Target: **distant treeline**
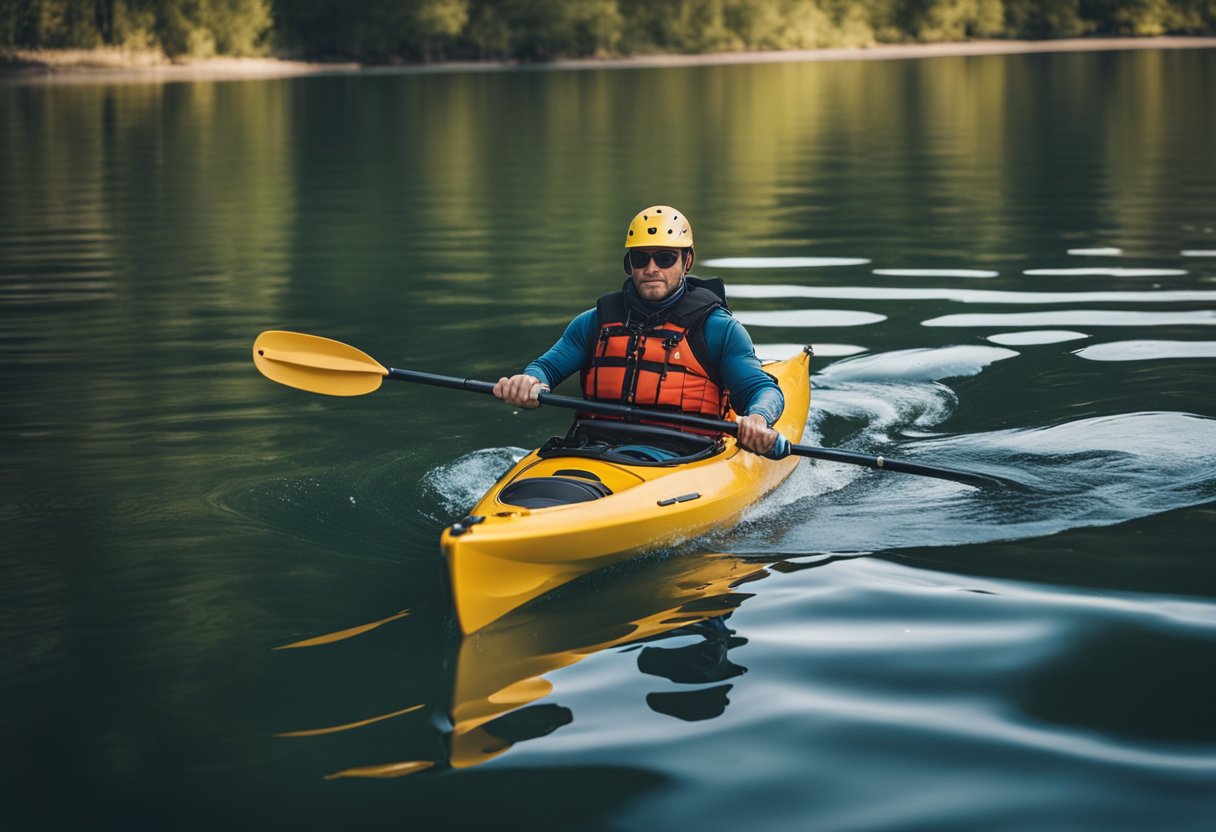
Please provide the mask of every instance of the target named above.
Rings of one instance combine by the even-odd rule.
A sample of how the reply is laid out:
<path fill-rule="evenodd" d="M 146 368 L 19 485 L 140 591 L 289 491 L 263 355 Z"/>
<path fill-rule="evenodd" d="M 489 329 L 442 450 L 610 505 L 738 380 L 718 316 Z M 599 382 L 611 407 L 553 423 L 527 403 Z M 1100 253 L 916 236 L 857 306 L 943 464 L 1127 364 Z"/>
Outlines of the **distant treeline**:
<path fill-rule="evenodd" d="M 955 41 L 977 38 L 1045 38 L 1096 35 L 1216 34 L 1216 0 L 357 0 L 0 0 L 0 48 L 20 49 L 117 47 L 160 50 L 172 57 L 273 54 L 311 59 L 349 59 L 372 62 L 496 59 L 536 61 L 574 57 L 857 46 L 877 43 Z"/>

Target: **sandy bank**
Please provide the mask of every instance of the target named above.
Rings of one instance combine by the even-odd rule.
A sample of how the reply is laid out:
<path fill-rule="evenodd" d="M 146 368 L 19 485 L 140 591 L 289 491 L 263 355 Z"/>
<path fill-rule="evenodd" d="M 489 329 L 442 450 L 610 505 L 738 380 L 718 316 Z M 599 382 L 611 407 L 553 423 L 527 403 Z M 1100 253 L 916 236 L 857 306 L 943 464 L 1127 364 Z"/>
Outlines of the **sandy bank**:
<path fill-rule="evenodd" d="M 1216 37 L 1159 37 L 1155 38 L 1087 38 L 1034 41 L 1002 40 L 931 44 L 876 45 L 871 47 L 682 55 L 653 55 L 606 59 L 570 59 L 541 64 L 520 64 L 512 62 L 451 62 L 425 65 L 365 66 L 354 63 L 318 63 L 267 58 L 217 58 L 174 63 L 155 53 L 132 53 L 119 50 L 56 50 L 12 52 L 0 64 L 0 80 L 9 83 L 51 84 L 120 82 L 125 83 L 255 79 L 324 74 L 407 74 L 513 70 L 651 68 L 768 63 L 867 60 L 903 60 L 924 58 L 1037 53 L 1216 48 Z"/>

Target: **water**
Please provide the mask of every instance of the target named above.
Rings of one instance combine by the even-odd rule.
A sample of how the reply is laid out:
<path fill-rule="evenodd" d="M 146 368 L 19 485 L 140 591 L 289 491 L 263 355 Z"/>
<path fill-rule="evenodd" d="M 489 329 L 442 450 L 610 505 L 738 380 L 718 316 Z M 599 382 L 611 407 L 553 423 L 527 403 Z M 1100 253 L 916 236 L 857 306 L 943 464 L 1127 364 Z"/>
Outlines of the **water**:
<path fill-rule="evenodd" d="M 0 556 L 0 730 L 5 828 L 405 825 L 422 828 L 653 829 L 1201 829 L 1216 811 L 1216 564 L 1216 391 L 1212 387 L 1216 313 L 1216 52 L 1198 50 L 647 70 L 406 75 L 158 85 L 0 86 L 0 509 L 6 533 Z M 436 540 L 515 457 L 566 426 L 563 412 L 517 413 L 478 396 L 397 384 L 354 400 L 316 397 L 269 383 L 253 371 L 248 349 L 259 330 L 285 327 L 344 339 L 391 365 L 492 380 L 544 350 L 568 319 L 618 282 L 619 242 L 631 214 L 656 200 L 680 205 L 694 219 L 701 275 L 723 276 L 762 354 L 816 345 L 811 441 L 1007 477 L 1021 486 L 999 491 L 809 461 L 729 533 L 591 576 L 469 640 L 457 637 Z"/>

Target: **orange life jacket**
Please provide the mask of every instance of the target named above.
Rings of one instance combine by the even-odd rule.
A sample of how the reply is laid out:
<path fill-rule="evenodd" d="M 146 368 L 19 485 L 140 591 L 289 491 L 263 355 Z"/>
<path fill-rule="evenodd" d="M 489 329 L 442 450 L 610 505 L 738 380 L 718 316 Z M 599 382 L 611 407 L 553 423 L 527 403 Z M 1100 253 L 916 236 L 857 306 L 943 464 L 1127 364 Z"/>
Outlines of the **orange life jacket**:
<path fill-rule="evenodd" d="M 650 319 L 630 305 L 622 290 L 601 297 L 596 304 L 598 333 L 580 375 L 585 398 L 695 415 L 724 420 L 730 411 L 727 391 L 721 381 L 715 363 L 708 358 L 702 323 L 717 308 L 727 309 L 722 281 L 686 277 L 686 294 L 673 307 Z M 693 433 L 718 435 L 714 432 L 667 424 Z"/>

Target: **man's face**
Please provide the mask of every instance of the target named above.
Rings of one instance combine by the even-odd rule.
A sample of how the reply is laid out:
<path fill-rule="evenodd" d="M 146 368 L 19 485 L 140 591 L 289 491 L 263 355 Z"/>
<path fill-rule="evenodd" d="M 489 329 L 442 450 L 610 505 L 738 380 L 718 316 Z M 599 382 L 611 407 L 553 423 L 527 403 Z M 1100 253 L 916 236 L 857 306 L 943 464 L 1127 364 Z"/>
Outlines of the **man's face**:
<path fill-rule="evenodd" d="M 632 279 L 639 296 L 644 300 L 650 302 L 659 302 L 671 295 L 679 286 L 685 271 L 684 250 L 659 247 L 643 247 L 630 249 Z M 676 260 L 669 266 L 664 268 L 659 266 L 654 255 L 659 254 L 658 259 L 662 259 L 665 252 L 676 254 Z M 644 257 L 646 263 L 639 268 L 636 264 Z"/>

